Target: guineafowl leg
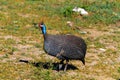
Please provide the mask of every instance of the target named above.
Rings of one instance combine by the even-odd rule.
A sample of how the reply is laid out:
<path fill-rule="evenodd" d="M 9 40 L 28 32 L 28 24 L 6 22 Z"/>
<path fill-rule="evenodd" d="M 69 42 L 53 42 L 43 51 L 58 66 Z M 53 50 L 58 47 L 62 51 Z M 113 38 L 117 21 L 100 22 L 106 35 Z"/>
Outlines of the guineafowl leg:
<path fill-rule="evenodd" d="M 63 62 L 65 60 L 61 60 L 59 66 L 59 70 L 62 68 Z"/>
<path fill-rule="evenodd" d="M 67 69 L 67 68 L 69 60 L 66 60 L 66 62 L 64 70 L 65 72 Z"/>

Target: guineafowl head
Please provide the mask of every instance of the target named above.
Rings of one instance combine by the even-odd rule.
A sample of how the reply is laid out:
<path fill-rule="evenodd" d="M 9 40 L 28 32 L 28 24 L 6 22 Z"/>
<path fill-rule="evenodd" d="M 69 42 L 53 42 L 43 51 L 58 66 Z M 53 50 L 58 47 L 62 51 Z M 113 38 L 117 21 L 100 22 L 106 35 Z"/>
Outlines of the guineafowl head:
<path fill-rule="evenodd" d="M 45 22 L 41 22 L 40 21 L 39 26 L 41 29 L 42 30 L 42 34 L 46 34 L 46 27 L 44 23 Z"/>

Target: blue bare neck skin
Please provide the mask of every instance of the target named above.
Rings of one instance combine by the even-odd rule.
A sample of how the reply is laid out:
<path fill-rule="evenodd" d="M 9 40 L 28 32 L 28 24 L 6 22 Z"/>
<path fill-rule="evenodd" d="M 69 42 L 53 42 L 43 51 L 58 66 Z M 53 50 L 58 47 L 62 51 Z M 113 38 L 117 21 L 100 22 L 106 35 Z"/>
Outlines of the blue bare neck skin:
<path fill-rule="evenodd" d="M 42 34 L 45 35 L 46 33 L 46 26 L 43 24 L 42 30 Z"/>

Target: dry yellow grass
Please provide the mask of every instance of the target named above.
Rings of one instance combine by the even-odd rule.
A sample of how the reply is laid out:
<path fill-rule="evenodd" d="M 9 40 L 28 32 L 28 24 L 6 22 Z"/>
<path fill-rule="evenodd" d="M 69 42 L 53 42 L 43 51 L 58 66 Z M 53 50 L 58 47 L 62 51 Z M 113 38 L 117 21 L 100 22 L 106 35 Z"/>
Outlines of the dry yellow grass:
<path fill-rule="evenodd" d="M 120 4 L 119 0 L 111 1 L 107 0 L 105 1 L 101 1 L 93 0 L 95 1 L 88 0 L 88 2 L 82 1 L 56 0 L 51 1 L 49 0 L 33 1 L 35 0 L 16 0 L 18 1 L 12 0 L 1 0 L 0 5 L 0 61 L 0 80 L 119 80 L 120 78 L 120 22 Z M 70 61 L 70 66 L 69 64 L 70 69 L 69 69 L 65 72 L 61 71 L 59 72 L 55 70 L 55 66 L 59 61 L 59 60 L 53 57 L 46 54 L 45 53 L 43 49 L 43 37 L 41 33 L 38 28 L 37 24 L 40 20 L 44 20 L 46 24 L 47 28 L 49 34 L 74 34 L 74 35 L 83 37 L 87 43 L 88 46 L 86 58 L 86 63 L 85 67 L 80 61 Z M 84 8 L 90 13 L 90 16 L 84 17 L 76 13 L 67 13 L 68 12 L 66 11 L 77 5 Z M 74 29 L 72 29 L 67 25 L 67 21 L 70 21 L 74 23 Z M 26 62 L 27 63 L 21 62 L 19 62 L 19 60 L 25 60 Z M 67 14 L 68 18 L 63 16 Z M 77 68 L 79 69 L 73 69 L 73 67 Z M 71 64 L 73 66 L 71 69 Z M 82 32 L 86 32 L 87 33 L 82 33 Z"/>

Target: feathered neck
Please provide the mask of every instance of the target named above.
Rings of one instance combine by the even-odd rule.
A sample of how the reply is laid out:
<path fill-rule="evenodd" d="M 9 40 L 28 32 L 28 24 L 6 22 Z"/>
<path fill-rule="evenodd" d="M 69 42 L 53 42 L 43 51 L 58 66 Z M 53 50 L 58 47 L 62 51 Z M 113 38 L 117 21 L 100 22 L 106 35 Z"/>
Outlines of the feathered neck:
<path fill-rule="evenodd" d="M 47 34 L 46 30 L 46 26 L 42 21 L 41 23 L 40 21 L 39 26 L 41 29 L 44 39 L 45 40 L 46 39 L 48 34 Z"/>
<path fill-rule="evenodd" d="M 46 26 L 43 24 L 41 28 L 43 36 L 44 35 L 46 34 Z"/>
<path fill-rule="evenodd" d="M 45 23 L 44 25 L 43 23 L 41 28 L 44 39 L 45 40 L 47 35 Z"/>
<path fill-rule="evenodd" d="M 45 34 L 43 34 L 44 39 L 45 41 L 48 35 L 46 32 Z"/>

